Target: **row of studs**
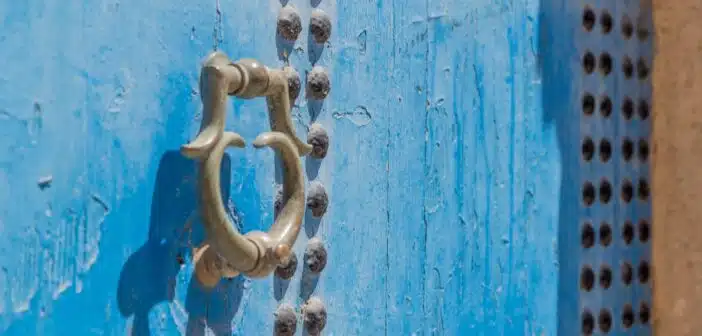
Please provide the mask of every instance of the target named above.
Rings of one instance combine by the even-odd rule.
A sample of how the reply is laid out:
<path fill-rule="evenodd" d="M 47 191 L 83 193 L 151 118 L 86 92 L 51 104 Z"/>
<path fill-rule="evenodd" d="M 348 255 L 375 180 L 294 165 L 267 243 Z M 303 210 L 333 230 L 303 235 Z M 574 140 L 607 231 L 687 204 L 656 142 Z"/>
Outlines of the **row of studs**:
<path fill-rule="evenodd" d="M 326 307 L 319 297 L 310 297 L 302 307 L 303 325 L 306 332 L 311 335 L 317 335 L 326 327 L 327 316 Z M 278 17 L 277 30 L 279 37 L 294 43 L 302 30 L 300 15 L 292 5 L 286 5 L 281 10 Z M 314 237 L 308 241 L 304 256 L 304 266 L 311 276 L 319 276 L 326 266 L 328 255 L 323 243 L 319 238 Z M 330 83 L 328 72 L 322 66 L 314 66 L 306 77 L 306 90 L 308 99 L 320 101 L 326 98 L 330 90 Z M 295 334 L 297 327 L 297 316 L 293 307 L 287 304 L 281 304 L 275 314 L 274 333 L 279 336 L 291 336 Z M 321 217 L 326 213 L 329 200 L 328 195 L 323 185 L 319 181 L 315 181 L 310 184 L 307 197 L 307 206 L 312 216 L 317 218 Z M 331 35 L 331 21 L 328 15 L 320 9 L 314 9 L 308 26 L 315 43 L 322 45 L 326 43 Z M 307 142 L 314 147 L 311 156 L 316 159 L 323 159 L 327 154 L 329 146 L 329 137 L 325 129 L 318 122 L 310 125 Z M 293 253 L 286 263 L 277 268 L 275 274 L 279 279 L 290 280 L 294 275 L 298 266 L 298 257 Z M 291 104 L 298 98 L 301 88 L 299 74 L 292 68 L 286 65 Z M 276 209 L 280 208 L 282 195 L 280 192 L 276 201 Z"/>

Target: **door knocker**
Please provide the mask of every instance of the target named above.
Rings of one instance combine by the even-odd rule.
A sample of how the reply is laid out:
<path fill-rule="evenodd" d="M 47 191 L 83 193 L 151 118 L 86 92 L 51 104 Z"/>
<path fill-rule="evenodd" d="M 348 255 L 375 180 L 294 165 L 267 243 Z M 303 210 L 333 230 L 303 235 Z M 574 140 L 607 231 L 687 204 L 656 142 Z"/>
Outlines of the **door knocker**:
<path fill-rule="evenodd" d="M 269 69 L 253 59 L 243 59 L 233 63 L 222 52 L 214 52 L 205 60 L 200 77 L 200 91 L 203 107 L 203 117 L 199 133 L 193 141 L 180 147 L 185 156 L 199 161 L 198 182 L 199 209 L 206 235 L 206 243 L 194 253 L 196 276 L 203 285 L 210 287 L 215 286 L 221 277 L 234 277 L 240 273 L 256 278 L 268 276 L 290 256 L 292 247 L 298 236 L 306 207 L 303 176 L 300 157 L 309 154 L 313 147 L 296 137 L 291 117 L 287 78 L 283 70 Z M 234 228 L 225 210 L 220 190 L 220 174 L 221 161 L 226 147 L 244 147 L 245 141 L 239 134 L 224 131 L 228 95 L 248 99 L 258 97 L 266 97 L 268 108 L 271 131 L 260 134 L 253 142 L 255 148 L 270 147 L 279 152 L 283 163 L 283 204 L 279 214 L 267 233 L 256 231 L 243 235 Z"/>

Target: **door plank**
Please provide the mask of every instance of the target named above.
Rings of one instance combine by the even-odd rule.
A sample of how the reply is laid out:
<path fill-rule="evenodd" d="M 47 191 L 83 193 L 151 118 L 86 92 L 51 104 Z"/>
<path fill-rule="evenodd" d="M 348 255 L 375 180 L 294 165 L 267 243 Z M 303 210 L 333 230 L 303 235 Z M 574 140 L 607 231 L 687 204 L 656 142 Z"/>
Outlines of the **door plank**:
<path fill-rule="evenodd" d="M 387 335 L 407 335 L 422 334 L 426 316 L 424 309 L 424 286 L 426 246 L 426 226 L 423 209 L 424 205 L 424 166 L 426 142 L 427 67 L 428 46 L 426 14 L 427 0 L 393 1 L 393 15 L 391 25 L 393 33 L 393 52 L 392 77 L 393 93 L 387 97 L 389 108 L 388 134 L 389 138 L 388 187 L 388 284 Z"/>
<path fill-rule="evenodd" d="M 466 6 L 464 2 L 445 0 L 430 2 L 428 15 L 429 29 L 427 132 L 424 209 L 427 229 L 426 239 L 425 310 L 427 318 L 424 334 L 431 334 L 548 334 L 555 329 L 556 304 L 555 277 L 557 270 L 555 259 L 557 204 L 546 200 L 557 196 L 556 168 L 547 164 L 557 157 L 556 143 L 553 131 L 541 136 L 544 125 L 536 97 L 540 91 L 536 76 L 536 56 L 531 42 L 536 32 L 537 4 L 526 2 L 497 3 L 482 1 Z"/>
<path fill-rule="evenodd" d="M 506 4 L 453 0 L 363 1 L 338 3 L 334 0 L 283 0 L 299 9 L 304 30 L 286 60 L 304 77 L 314 64 L 324 66 L 331 76 L 331 95 L 322 103 L 306 100 L 304 90 L 293 109 L 298 136 L 304 137 L 311 122 L 320 122 L 328 131 L 332 145 L 325 160 L 305 159 L 307 179 L 323 182 L 330 197 L 329 210 L 320 221 L 308 215 L 295 250 L 301 264 L 290 283 L 273 279 L 224 281 L 210 293 L 193 281 L 190 249 L 203 240 L 196 212 L 194 163 L 180 156 L 176 150 L 196 133 L 201 112 L 198 84 L 201 59 L 215 47 L 233 58 L 254 57 L 275 68 L 286 64 L 274 32 L 281 1 L 243 2 L 238 0 L 133 2 L 66 0 L 32 0 L 0 4 L 2 22 L 0 58 L 8 65 L 0 79 L 0 102 L 0 185 L 0 204 L 12 206 L 0 208 L 0 287 L 0 333 L 9 335 L 108 334 L 272 335 L 274 312 L 280 303 L 292 304 L 298 310 L 310 295 L 320 296 L 329 313 L 326 335 L 484 334 L 553 333 L 556 321 L 556 227 L 559 167 L 555 133 L 543 119 L 538 94 L 540 87 L 533 44 L 537 22 L 535 1 Z M 273 220 L 273 206 L 280 173 L 273 152 L 249 148 L 229 151 L 223 167 L 223 189 L 234 221 L 244 231 L 266 229 Z M 249 140 L 269 129 L 265 101 L 257 99 L 232 102 L 226 127 Z M 327 266 L 317 281 L 304 273 L 302 263 L 305 245 L 312 236 L 322 238 L 329 253 Z M 307 25 L 314 5 L 331 15 L 332 38 L 323 48 L 309 43 Z"/>
<path fill-rule="evenodd" d="M 330 196 L 330 209 L 322 221 L 324 241 L 328 243 L 329 262 L 320 279 L 321 289 L 319 293 L 325 302 L 329 313 L 328 334 L 384 335 L 385 329 L 386 292 L 388 252 L 385 247 L 389 238 L 387 228 L 388 189 L 387 184 L 388 137 L 387 132 L 390 102 L 388 93 L 392 52 L 392 36 L 388 24 L 391 20 L 392 7 L 389 1 L 336 2 L 322 0 L 319 8 L 325 8 L 327 1 L 335 10 L 327 10 L 332 16 L 333 27 L 330 51 L 332 55 L 328 63 L 331 69 L 332 86 L 331 93 L 320 116 L 321 123 L 329 130 L 331 146 L 328 156 L 320 163 L 325 170 L 323 177 Z"/>

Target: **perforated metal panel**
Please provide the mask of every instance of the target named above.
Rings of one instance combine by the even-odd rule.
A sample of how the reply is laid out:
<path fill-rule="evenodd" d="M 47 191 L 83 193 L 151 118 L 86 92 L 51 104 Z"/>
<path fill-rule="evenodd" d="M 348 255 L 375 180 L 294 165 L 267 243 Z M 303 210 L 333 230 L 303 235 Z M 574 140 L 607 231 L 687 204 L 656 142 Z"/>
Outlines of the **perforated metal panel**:
<path fill-rule="evenodd" d="M 651 17 L 650 8 L 642 9 L 639 1 L 589 1 L 582 5 L 582 26 L 576 34 L 582 69 L 580 88 L 581 110 L 580 119 L 581 155 L 580 172 L 582 201 L 580 207 L 580 244 L 581 248 L 579 289 L 580 333 L 584 335 L 651 335 L 651 305 L 650 262 L 651 216 L 649 178 L 649 147 L 651 104 L 650 70 L 652 59 Z"/>

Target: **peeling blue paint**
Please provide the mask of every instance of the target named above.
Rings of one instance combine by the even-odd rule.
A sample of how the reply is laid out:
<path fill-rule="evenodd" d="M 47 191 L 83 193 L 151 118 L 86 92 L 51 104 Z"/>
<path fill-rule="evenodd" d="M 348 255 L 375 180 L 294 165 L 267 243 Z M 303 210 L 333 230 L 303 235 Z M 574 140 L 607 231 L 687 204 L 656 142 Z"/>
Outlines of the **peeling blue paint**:
<path fill-rule="evenodd" d="M 540 34 L 538 27 L 546 9 L 551 23 L 564 21 L 536 0 L 511 2 L 445 0 L 313 1 L 313 5 L 331 15 L 332 38 L 323 46 L 312 43 L 307 24 L 313 8 L 308 0 L 286 0 L 300 11 L 304 31 L 292 47 L 276 44 L 275 33 L 280 1 L 248 2 L 234 0 L 125 2 L 118 0 L 31 0 L 0 3 L 0 58 L 6 66 L 0 77 L 0 239 L 0 335 L 119 335 L 202 334 L 208 327 L 215 335 L 271 335 L 279 302 L 299 308 L 312 293 L 323 300 L 328 313 L 326 335 L 555 335 L 558 323 L 558 304 L 572 295 L 559 290 L 559 261 L 573 246 L 557 245 L 567 233 L 559 232 L 559 219 L 573 211 L 559 202 L 573 192 L 560 186 L 574 168 L 563 151 L 569 125 L 551 112 L 567 103 L 567 60 L 555 62 L 560 68 L 539 69 L 539 64 L 555 56 L 542 45 L 564 38 Z M 232 279 L 208 294 L 192 278 L 191 249 L 203 240 L 195 202 L 195 165 L 176 151 L 195 135 L 201 114 L 198 81 L 200 60 L 215 47 L 233 58 L 255 57 L 272 66 L 290 65 L 302 75 L 318 64 L 328 71 L 333 87 L 325 101 L 308 101 L 303 92 L 295 102 L 296 131 L 302 136 L 313 121 L 324 125 L 331 140 L 328 155 L 318 162 L 305 161 L 309 179 L 323 182 L 331 200 L 322 220 L 306 216 L 305 231 L 293 248 L 300 258 L 311 236 L 322 238 L 328 251 L 328 264 L 317 280 L 309 282 L 301 270 L 289 281 Z M 231 216 L 243 231 L 265 229 L 272 223 L 278 182 L 274 154 L 249 148 L 228 153 L 222 174 Z M 233 101 L 227 127 L 249 140 L 269 128 L 264 100 Z M 50 188 L 37 188 L 41 177 L 51 175 Z"/>

